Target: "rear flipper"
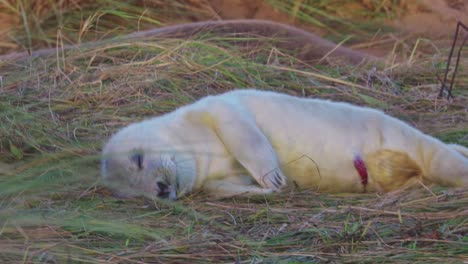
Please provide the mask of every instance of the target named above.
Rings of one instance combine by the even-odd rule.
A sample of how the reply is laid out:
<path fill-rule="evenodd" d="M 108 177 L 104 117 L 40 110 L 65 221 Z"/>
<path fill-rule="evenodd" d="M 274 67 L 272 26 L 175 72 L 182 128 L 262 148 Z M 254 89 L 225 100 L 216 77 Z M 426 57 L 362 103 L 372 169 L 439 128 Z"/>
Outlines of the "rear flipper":
<path fill-rule="evenodd" d="M 224 198 L 242 195 L 262 195 L 274 193 L 274 189 L 269 189 L 263 188 L 253 185 L 243 185 L 234 183 L 229 181 L 221 180 L 213 180 L 205 182 L 202 189 L 206 191 L 210 194 L 216 197 L 220 198 Z"/>
<path fill-rule="evenodd" d="M 389 192 L 408 187 L 422 181 L 423 173 L 419 165 L 406 154 L 406 153 L 398 151 L 383 149 L 366 155 L 365 162 L 369 176 L 371 177 L 379 192 Z"/>
<path fill-rule="evenodd" d="M 433 151 L 426 151 L 426 160 L 424 161 L 425 167 L 421 168 L 407 153 L 403 152 L 385 149 L 366 155 L 365 162 L 369 175 L 375 183 L 377 189 L 384 192 L 388 192 L 407 187 L 413 185 L 418 182 L 432 182 L 443 186 L 456 187 L 468 187 L 468 149 L 459 145 L 447 145 L 441 144 L 431 146 Z"/>
<path fill-rule="evenodd" d="M 428 163 L 429 165 L 427 177 L 439 184 L 445 186 L 464 187 L 468 187 L 468 149 L 462 146 L 454 144 L 440 144 L 431 156 Z"/>

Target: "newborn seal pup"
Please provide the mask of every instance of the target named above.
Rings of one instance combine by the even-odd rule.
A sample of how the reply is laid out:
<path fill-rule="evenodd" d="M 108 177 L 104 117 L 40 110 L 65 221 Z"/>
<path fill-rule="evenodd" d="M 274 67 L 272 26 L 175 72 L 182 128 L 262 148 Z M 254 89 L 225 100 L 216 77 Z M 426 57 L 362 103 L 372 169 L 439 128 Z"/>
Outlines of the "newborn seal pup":
<path fill-rule="evenodd" d="M 328 100 L 300 98 L 273 92 L 253 90 L 238 90 L 219 95 L 206 97 L 192 104 L 180 108 L 170 113 L 127 126 L 113 136 L 103 149 L 102 172 L 103 182 L 116 191 L 119 196 L 131 196 L 138 195 L 175 199 L 196 190 L 203 190 L 215 196 L 225 197 L 237 195 L 266 194 L 280 190 L 288 185 L 295 185 L 302 189 L 311 188 L 326 192 L 389 192 L 409 186 L 419 182 L 434 183 L 446 186 L 468 186 L 468 149 L 459 145 L 449 145 L 416 129 L 397 119 L 376 110 Z"/>

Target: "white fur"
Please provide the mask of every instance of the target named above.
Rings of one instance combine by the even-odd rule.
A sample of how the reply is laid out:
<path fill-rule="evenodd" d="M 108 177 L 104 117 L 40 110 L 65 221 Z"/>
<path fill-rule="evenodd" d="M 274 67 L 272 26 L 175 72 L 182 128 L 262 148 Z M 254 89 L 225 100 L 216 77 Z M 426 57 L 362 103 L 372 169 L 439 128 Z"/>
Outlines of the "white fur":
<path fill-rule="evenodd" d="M 354 158 L 383 149 L 388 149 L 405 153 L 420 166 L 423 173 L 423 180 L 449 186 L 468 186 L 468 168 L 467 149 L 458 145 L 448 145 L 404 123 L 377 110 L 324 100 L 299 98 L 273 92 L 250 90 L 237 90 L 220 95 L 207 97 L 170 113 L 128 126 L 113 136 L 105 147 L 103 153 L 102 174 L 105 181 L 124 194 L 131 195 L 138 193 L 149 196 L 159 196 L 156 182 L 162 181 L 176 190 L 178 197 L 196 190 L 201 189 L 218 196 L 229 196 L 243 194 L 268 193 L 279 190 L 289 182 L 303 188 L 314 188 L 321 191 L 334 192 L 351 192 L 374 191 L 378 189 L 371 176 L 365 189 L 353 164 Z M 129 156 L 138 152 L 144 156 L 142 169 L 138 169 Z"/>

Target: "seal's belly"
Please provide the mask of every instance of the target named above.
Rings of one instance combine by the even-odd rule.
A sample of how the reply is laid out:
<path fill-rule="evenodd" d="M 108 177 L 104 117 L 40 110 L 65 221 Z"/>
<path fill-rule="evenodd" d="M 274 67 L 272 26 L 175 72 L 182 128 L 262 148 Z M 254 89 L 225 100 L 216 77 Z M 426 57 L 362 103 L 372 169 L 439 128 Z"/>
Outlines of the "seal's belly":
<path fill-rule="evenodd" d="M 293 184 L 302 188 L 314 189 L 322 191 L 335 192 L 349 192 L 347 191 L 359 192 L 363 191 L 364 187 L 361 183 L 360 177 L 353 164 L 352 156 L 348 157 L 338 155 L 335 157 L 328 157 L 320 156 L 320 153 L 308 153 L 303 154 L 299 152 L 290 152 L 279 149 L 277 153 L 282 169 L 289 181 Z"/>

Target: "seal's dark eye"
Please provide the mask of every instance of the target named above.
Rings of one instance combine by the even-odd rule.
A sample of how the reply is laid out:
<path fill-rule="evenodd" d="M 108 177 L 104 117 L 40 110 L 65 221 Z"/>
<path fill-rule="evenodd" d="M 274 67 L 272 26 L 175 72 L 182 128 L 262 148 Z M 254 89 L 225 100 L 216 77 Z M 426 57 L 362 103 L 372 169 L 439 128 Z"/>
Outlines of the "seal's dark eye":
<path fill-rule="evenodd" d="M 141 153 L 136 153 L 134 154 L 130 157 L 131 161 L 135 163 L 137 165 L 138 169 L 138 170 L 142 170 L 143 168 L 143 154 Z"/>

